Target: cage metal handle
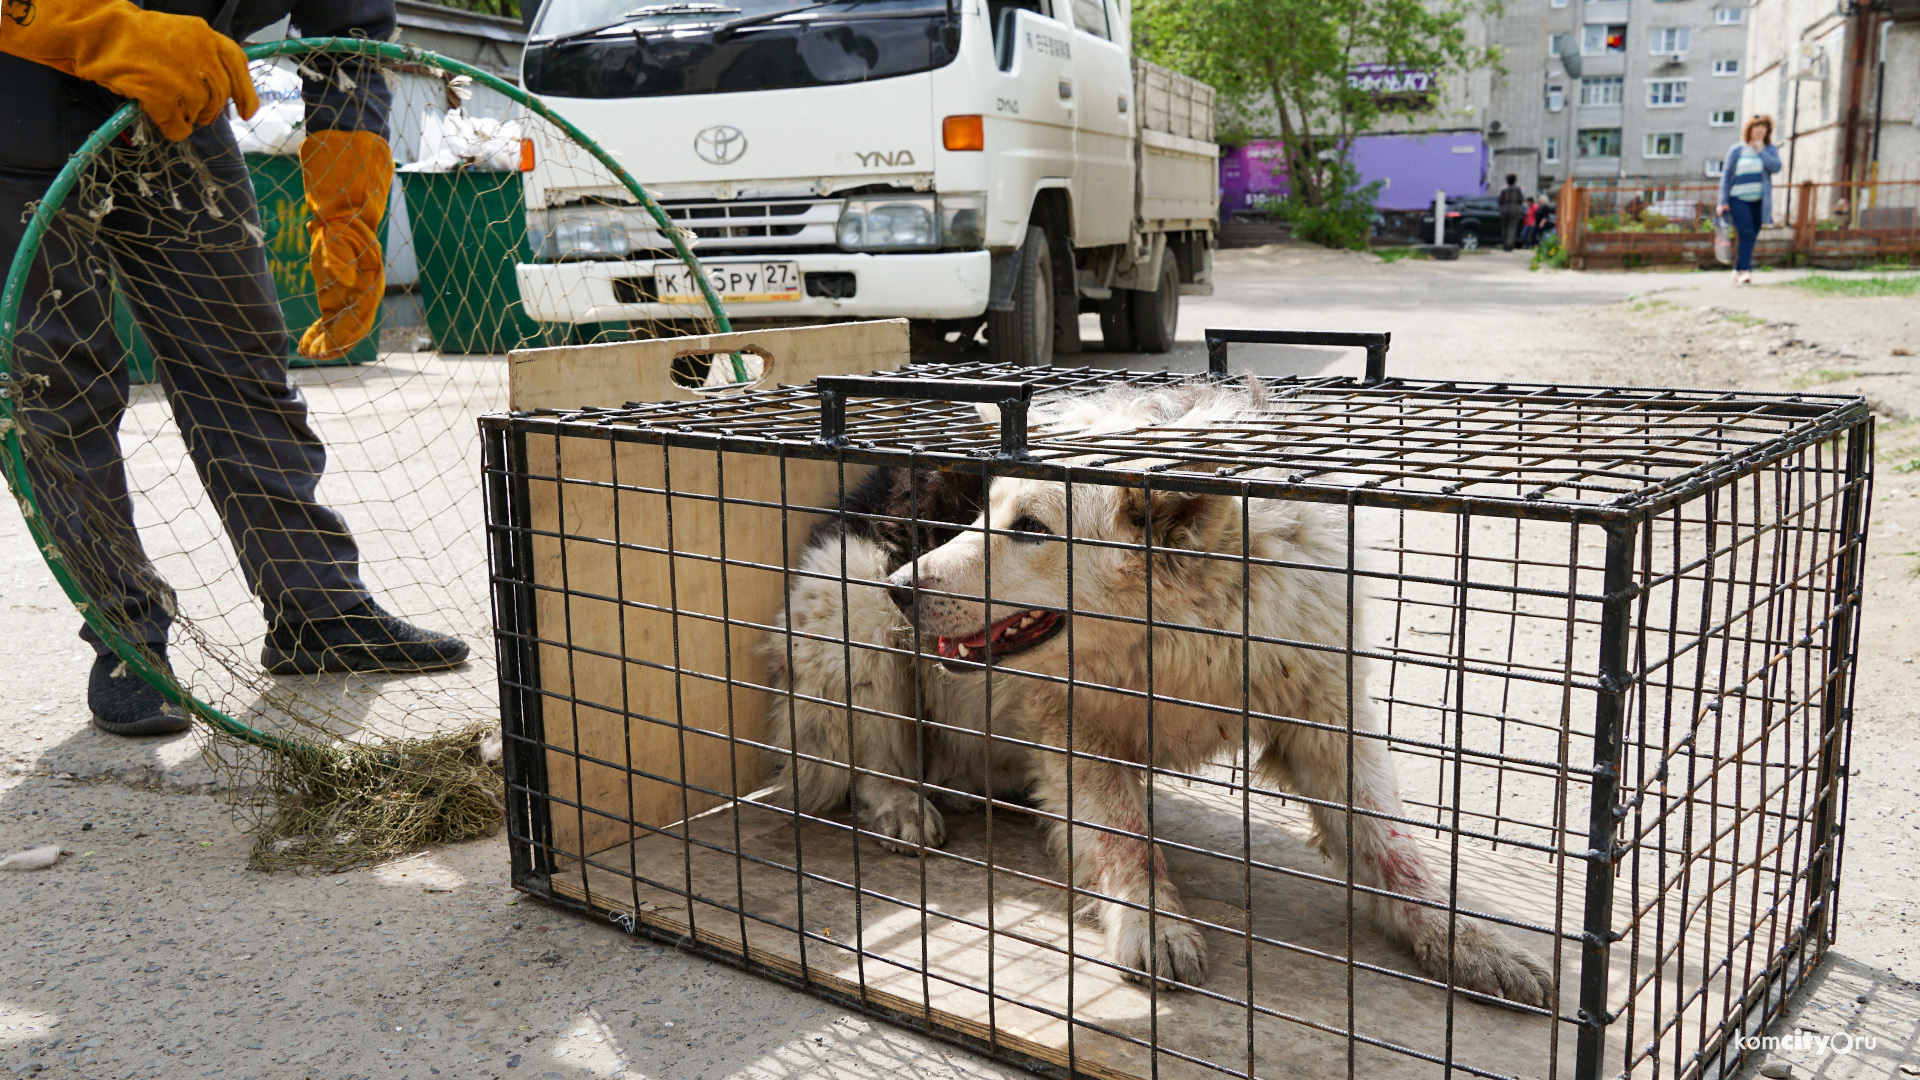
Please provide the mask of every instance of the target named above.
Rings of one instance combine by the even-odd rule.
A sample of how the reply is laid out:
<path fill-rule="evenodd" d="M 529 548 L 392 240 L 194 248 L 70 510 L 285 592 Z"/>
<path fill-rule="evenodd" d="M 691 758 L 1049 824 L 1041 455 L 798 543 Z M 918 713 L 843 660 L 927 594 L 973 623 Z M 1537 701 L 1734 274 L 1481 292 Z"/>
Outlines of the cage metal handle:
<path fill-rule="evenodd" d="M 1385 363 L 1391 335 L 1387 332 L 1361 332 L 1211 328 L 1204 331 L 1210 372 L 1214 377 L 1224 377 L 1229 374 L 1227 362 L 1227 347 L 1229 343 L 1251 343 L 1297 345 L 1362 347 L 1366 349 L 1366 367 L 1362 385 L 1376 385 L 1386 379 Z"/>
<path fill-rule="evenodd" d="M 1027 449 L 1027 414 L 1035 383 L 1023 381 L 909 379 L 855 376 L 821 376 L 814 383 L 821 400 L 821 431 L 818 441 L 825 445 L 840 447 L 848 445 L 845 410 L 848 397 L 888 398 L 997 405 L 1000 412 L 1001 458 L 1025 459 L 1030 456 Z"/>

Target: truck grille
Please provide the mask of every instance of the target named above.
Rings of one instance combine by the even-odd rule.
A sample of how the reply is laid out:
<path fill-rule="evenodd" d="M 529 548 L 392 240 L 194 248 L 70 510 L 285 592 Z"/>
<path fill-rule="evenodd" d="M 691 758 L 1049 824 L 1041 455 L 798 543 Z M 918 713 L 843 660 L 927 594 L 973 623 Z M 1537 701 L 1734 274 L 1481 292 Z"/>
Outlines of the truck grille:
<path fill-rule="evenodd" d="M 717 251 L 731 248 L 826 247 L 834 244 L 834 230 L 839 218 L 843 199 L 785 199 L 751 201 L 662 203 L 662 208 L 672 220 L 693 233 L 701 251 Z"/>

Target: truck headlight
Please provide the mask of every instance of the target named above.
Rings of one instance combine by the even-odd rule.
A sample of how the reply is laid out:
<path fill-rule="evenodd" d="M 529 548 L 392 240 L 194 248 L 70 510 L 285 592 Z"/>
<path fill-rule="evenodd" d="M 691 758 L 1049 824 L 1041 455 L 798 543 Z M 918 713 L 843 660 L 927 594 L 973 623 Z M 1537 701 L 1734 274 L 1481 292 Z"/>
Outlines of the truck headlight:
<path fill-rule="evenodd" d="M 950 195 L 904 195 L 853 197 L 846 200 L 835 234 L 839 246 L 848 250 L 889 250 L 955 248 L 978 249 L 984 242 L 985 193 L 965 193 Z"/>
<path fill-rule="evenodd" d="M 872 198 L 849 198 L 843 208 L 836 230 L 838 246 L 852 250 L 929 249 L 938 247 L 940 242 L 936 219 L 936 201 L 932 195 L 922 196 L 887 196 Z"/>
<path fill-rule="evenodd" d="M 977 249 L 984 245 L 985 192 L 976 193 L 940 194 L 938 202 L 943 247 Z"/>
<path fill-rule="evenodd" d="M 544 227 L 530 230 L 535 259 L 545 261 L 625 259 L 633 252 L 631 241 L 624 219 L 614 214 L 584 214 L 577 211 L 572 213 L 549 213 Z"/>

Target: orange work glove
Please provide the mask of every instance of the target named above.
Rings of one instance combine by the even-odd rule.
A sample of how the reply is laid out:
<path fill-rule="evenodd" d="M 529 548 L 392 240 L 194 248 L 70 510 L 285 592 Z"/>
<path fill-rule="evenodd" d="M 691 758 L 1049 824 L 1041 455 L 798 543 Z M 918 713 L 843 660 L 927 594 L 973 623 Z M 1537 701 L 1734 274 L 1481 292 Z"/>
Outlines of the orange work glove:
<path fill-rule="evenodd" d="M 387 209 L 393 173 L 392 154 L 387 142 L 380 135 L 363 131 L 319 131 L 308 133 L 299 150 L 309 218 L 307 225 L 311 241 L 310 262 L 321 317 L 302 335 L 298 352 L 311 359 L 339 358 L 374 330 L 384 286 L 384 259 L 376 231 Z"/>
<path fill-rule="evenodd" d="M 232 100 L 243 117 L 251 117 L 259 107 L 244 53 L 234 41 L 214 30 L 201 18 L 145 11 L 126 0 L 7 0 L 0 9 L 0 51 L 100 85 L 137 103 L 168 140 L 184 140 L 194 129 L 212 123 Z M 11 107 L 41 107 L 45 103 L 10 103 Z"/>

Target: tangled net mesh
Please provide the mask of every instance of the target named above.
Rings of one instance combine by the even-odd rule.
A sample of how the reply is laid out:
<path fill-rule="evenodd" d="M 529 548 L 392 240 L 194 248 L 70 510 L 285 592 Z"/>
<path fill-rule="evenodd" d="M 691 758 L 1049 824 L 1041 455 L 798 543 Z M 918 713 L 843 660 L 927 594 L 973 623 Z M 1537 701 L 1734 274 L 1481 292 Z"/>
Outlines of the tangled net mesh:
<path fill-rule="evenodd" d="M 588 145 L 514 89 L 434 55 L 389 45 L 285 43 L 251 49 L 260 86 L 294 86 L 238 132 L 239 143 L 205 134 L 171 144 L 126 110 L 70 168 L 78 177 L 63 197 L 44 199 L 45 233 L 20 248 L 11 280 L 18 303 L 11 348 L 0 338 L 6 471 L 37 541 L 87 621 L 128 664 L 193 714 L 206 757 L 253 833 L 252 863 L 262 869 L 359 865 L 428 844 L 490 834 L 502 818 L 503 779 L 481 744 L 499 725 L 476 416 L 507 407 L 506 350 L 525 346 L 705 333 L 725 326 L 708 303 L 685 303 L 685 317 L 576 326 L 532 319 L 553 297 L 520 296 L 513 266 L 532 257 L 522 153 L 543 155 L 542 180 L 641 213 L 637 189 L 596 160 Z M 389 139 L 401 166 L 383 230 L 389 284 L 376 331 L 337 361 L 306 361 L 294 348 L 317 311 L 298 146 L 298 85 L 322 79 L 341 89 L 385 84 L 392 94 Z M 353 575 L 393 615 L 461 637 L 473 650 L 465 664 L 436 673 L 269 675 L 261 664 L 270 606 L 306 602 Z M 654 257 L 676 259 L 668 229 Z M 167 665 L 150 645 L 164 632 Z"/>

